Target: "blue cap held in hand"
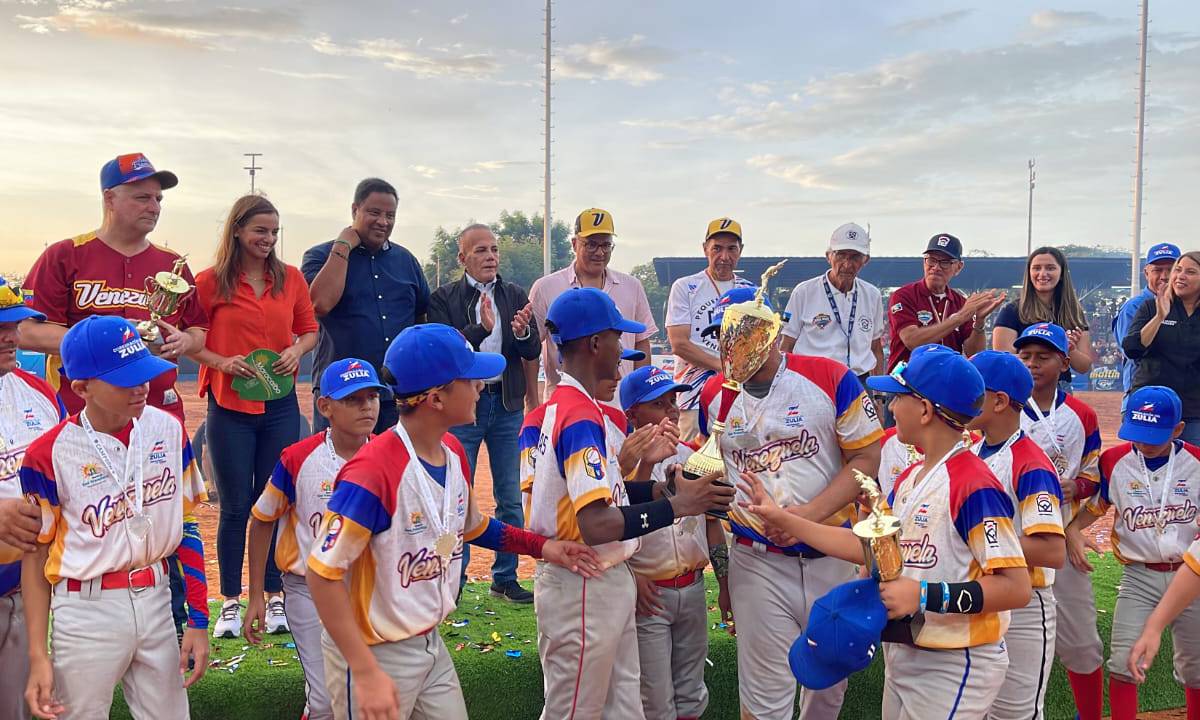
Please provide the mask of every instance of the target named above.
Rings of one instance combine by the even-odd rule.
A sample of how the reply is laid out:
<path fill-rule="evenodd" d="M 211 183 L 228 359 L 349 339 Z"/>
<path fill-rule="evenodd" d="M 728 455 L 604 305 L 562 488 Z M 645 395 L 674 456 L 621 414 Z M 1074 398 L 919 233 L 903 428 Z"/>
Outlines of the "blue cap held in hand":
<path fill-rule="evenodd" d="M 97 379 L 114 386 L 128 388 L 147 383 L 165 372 L 175 369 L 176 365 L 151 354 L 133 324 L 121 317 L 93 315 L 72 326 L 62 339 L 60 350 L 64 373 L 69 380 L 86 380 Z"/>
<path fill-rule="evenodd" d="M 793 643 L 788 656 L 790 668 L 799 684 L 811 690 L 822 690 L 830 687 L 871 664 L 887 621 L 887 611 L 880 597 L 877 580 L 868 578 L 853 581 L 838 586 L 816 600 L 810 612 L 805 632 Z"/>
<path fill-rule="evenodd" d="M 1032 375 L 1021 360 L 1011 353 L 992 350 L 988 350 L 975 354 L 970 361 L 982 377 L 986 390 L 1005 393 L 1015 406 L 1022 407 L 1030 397 L 1033 389 Z"/>
<path fill-rule="evenodd" d="M 392 341 L 385 354 L 384 365 L 395 380 L 392 390 L 399 396 L 410 396 L 460 379 L 487 379 L 502 374 L 506 364 L 504 356 L 496 353 L 476 352 L 460 331 L 444 324 L 430 323 L 407 327 Z"/>

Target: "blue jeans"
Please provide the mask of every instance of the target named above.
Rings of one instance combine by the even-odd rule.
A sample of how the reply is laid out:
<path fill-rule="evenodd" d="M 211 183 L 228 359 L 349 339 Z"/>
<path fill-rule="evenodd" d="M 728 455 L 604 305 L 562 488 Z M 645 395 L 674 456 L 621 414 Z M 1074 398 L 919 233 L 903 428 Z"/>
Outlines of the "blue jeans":
<path fill-rule="evenodd" d="M 520 492 L 518 436 L 523 419 L 523 410 L 511 411 L 505 409 L 501 393 L 488 393 L 485 388 L 477 403 L 475 424 L 456 426 L 450 430 L 464 447 L 472 469 L 472 483 L 481 443 L 486 443 L 489 457 L 493 492 L 496 505 L 495 517 L 502 522 L 520 528 L 524 526 Z M 517 556 L 511 553 L 497 553 L 492 568 L 493 583 L 500 584 L 516 580 Z M 462 568 L 464 581 L 469 558 L 469 545 L 464 544 Z"/>
<path fill-rule="evenodd" d="M 251 508 L 263 491 L 283 450 L 299 440 L 300 414 L 295 392 L 285 397 L 266 402 L 264 414 L 250 414 L 223 408 L 209 395 L 206 437 L 219 496 L 220 511 L 217 534 L 217 549 L 221 595 L 230 598 L 238 597 L 242 590 L 241 578 L 246 551 L 247 531 Z M 275 562 L 275 543 L 273 537 L 267 561 L 265 587 L 268 593 L 282 592 L 281 574 Z"/>
<path fill-rule="evenodd" d="M 1185 425 L 1184 429 L 1180 436 L 1181 439 L 1190 444 L 1200 446 L 1200 417 L 1186 417 L 1182 419 Z"/>

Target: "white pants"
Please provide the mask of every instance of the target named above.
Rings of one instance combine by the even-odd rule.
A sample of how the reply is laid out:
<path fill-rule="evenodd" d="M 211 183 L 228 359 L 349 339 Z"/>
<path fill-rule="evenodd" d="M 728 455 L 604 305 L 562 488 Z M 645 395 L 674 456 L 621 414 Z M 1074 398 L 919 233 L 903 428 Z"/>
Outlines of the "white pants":
<path fill-rule="evenodd" d="M 325 679 L 324 660 L 321 639 L 323 627 L 312 600 L 305 578 L 285 571 L 282 578 L 283 582 L 286 618 L 297 649 L 305 678 L 308 720 L 329 720 L 334 717 Z"/>
<path fill-rule="evenodd" d="M 702 574 L 698 574 L 696 583 L 682 588 L 659 587 L 658 601 L 663 609 L 655 616 L 638 616 L 636 620 L 641 678 L 641 697 L 646 720 L 675 720 L 679 718 L 699 718 L 708 705 L 708 692 L 703 678 L 708 645 L 706 590 Z"/>
<path fill-rule="evenodd" d="M 1113 617 L 1109 659 L 1107 664 L 1109 673 L 1128 683 L 1133 683 L 1127 669 L 1129 652 L 1145 625 L 1147 619 L 1161 600 L 1176 573 L 1151 570 L 1138 562 L 1124 566 Z M 1170 625 L 1174 649 L 1173 659 L 1175 681 L 1188 688 L 1200 688 L 1200 604 L 1191 603 Z M 1180 572 L 1190 572 L 1185 567 Z"/>
<path fill-rule="evenodd" d="M 886 664 L 882 714 L 883 720 L 981 720 L 985 718 L 1004 682 L 1009 661 L 1003 642 L 962 649 L 935 650 L 885 642 L 885 658 Z"/>
<path fill-rule="evenodd" d="M 396 642 L 386 642 L 369 647 L 382 670 L 392 679 L 399 697 L 401 720 L 468 720 L 467 711 L 456 671 L 439 632 L 436 628 L 427 634 Z M 322 633 L 322 646 L 324 654 L 326 683 L 335 719 L 350 720 L 361 716 L 359 709 L 353 702 L 353 679 L 345 659 L 327 633 Z"/>
<path fill-rule="evenodd" d="M 1099 669 L 1103 661 L 1103 646 L 1098 632 L 1094 593 L 1090 575 L 1079 571 L 1068 561 L 1064 567 L 1055 571 L 1053 593 L 1057 610 L 1055 654 L 1068 671 L 1079 674 L 1089 674 Z"/>
<path fill-rule="evenodd" d="M 0 720 L 27 720 L 30 716 L 24 697 L 28 676 L 28 642 L 21 595 L 18 591 L 0 598 Z"/>
<path fill-rule="evenodd" d="M 1048 588 L 1034 588 L 1030 602 L 1025 607 L 1012 610 L 1010 624 L 1004 638 L 1009 657 L 1009 663 L 1004 682 L 988 716 L 992 720 L 1040 720 L 1044 718 L 1044 702 L 1053 661 L 1056 632 L 1056 609 L 1053 594 Z"/>

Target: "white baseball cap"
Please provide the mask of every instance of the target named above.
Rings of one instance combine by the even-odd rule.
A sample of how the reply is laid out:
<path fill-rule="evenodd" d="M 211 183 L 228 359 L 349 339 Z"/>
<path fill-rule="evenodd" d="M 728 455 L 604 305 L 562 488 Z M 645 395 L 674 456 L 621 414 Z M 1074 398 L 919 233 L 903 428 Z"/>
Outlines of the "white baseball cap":
<path fill-rule="evenodd" d="M 870 240 L 867 232 L 860 226 L 855 223 L 846 223 L 836 229 L 830 239 L 828 250 L 834 252 L 841 250 L 852 250 L 870 256 Z"/>

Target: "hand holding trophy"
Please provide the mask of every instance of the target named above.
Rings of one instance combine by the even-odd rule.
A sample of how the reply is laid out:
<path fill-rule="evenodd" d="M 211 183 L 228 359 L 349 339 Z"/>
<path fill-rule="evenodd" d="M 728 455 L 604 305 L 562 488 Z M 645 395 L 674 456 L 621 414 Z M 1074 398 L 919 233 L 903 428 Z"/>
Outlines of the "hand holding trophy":
<path fill-rule="evenodd" d="M 181 301 L 194 289 L 181 274 L 182 269 L 186 263 L 186 256 L 180 256 L 174 263 L 170 271 L 161 271 L 152 276 L 146 278 L 144 284 L 150 318 L 137 323 L 136 328 L 142 339 L 149 344 L 157 344 L 162 342 L 162 334 L 158 322 L 165 317 L 169 317 L 175 313 Z"/>
<path fill-rule="evenodd" d="M 875 479 L 855 469 L 855 477 L 870 503 L 870 517 L 857 522 L 853 527 L 853 532 L 859 539 L 863 547 L 865 563 L 868 570 L 884 582 L 895 580 L 903 572 L 903 556 L 899 545 L 900 533 L 900 520 L 892 515 L 885 515 L 881 506 L 881 494 Z"/>

